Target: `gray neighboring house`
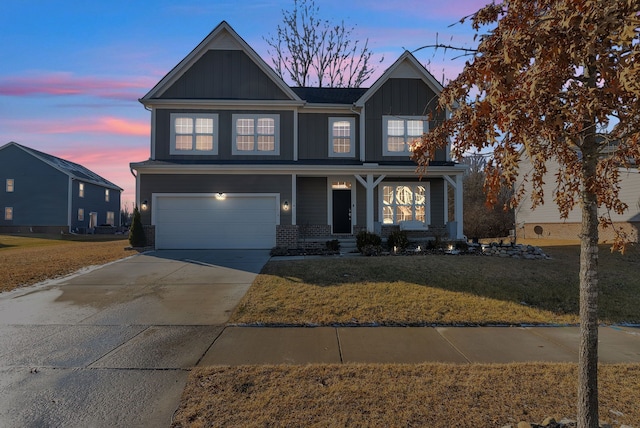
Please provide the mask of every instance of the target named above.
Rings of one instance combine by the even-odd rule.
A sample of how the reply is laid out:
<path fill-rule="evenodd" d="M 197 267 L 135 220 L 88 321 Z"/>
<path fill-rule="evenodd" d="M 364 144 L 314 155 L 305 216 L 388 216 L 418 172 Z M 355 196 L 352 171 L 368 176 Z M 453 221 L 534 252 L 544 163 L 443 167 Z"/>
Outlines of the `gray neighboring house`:
<path fill-rule="evenodd" d="M 80 165 L 30 148 L 11 141 L 0 148 L 0 206 L 2 213 L 0 220 L 0 232 L 11 233 L 25 232 L 50 233 L 89 232 L 96 226 L 105 225 L 120 226 L 120 214 L 121 188 Z"/>
<path fill-rule="evenodd" d="M 349 237 L 365 229 L 383 235 L 402 229 L 422 238 L 447 235 L 453 239 L 462 239 L 462 178 L 465 168 L 450 159 L 450 147 L 440 150 L 422 180 L 416 173 L 416 165 L 410 158 L 410 143 L 435 124 L 428 119 L 430 112 L 436 113 L 437 96 L 443 88 L 408 50 L 369 88 L 290 88 L 226 22 L 222 22 L 139 101 L 151 112 L 151 147 L 149 160 L 130 164 L 136 175 L 136 198 L 148 236 L 158 249 L 248 248 L 295 247 L 322 245 L 329 239 Z M 449 211 L 448 196 L 454 199 L 453 209 Z"/>

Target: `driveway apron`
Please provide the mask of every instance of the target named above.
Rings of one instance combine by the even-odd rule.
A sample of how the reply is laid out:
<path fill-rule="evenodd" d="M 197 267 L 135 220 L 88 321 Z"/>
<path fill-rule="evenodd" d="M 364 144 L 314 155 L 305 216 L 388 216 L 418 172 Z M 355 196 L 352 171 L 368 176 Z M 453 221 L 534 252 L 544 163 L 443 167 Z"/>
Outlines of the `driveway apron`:
<path fill-rule="evenodd" d="M 232 311 L 269 258 L 267 250 L 217 251 L 213 250 L 167 251 L 150 252 L 100 267 L 87 273 L 69 277 L 43 285 L 28 287 L 0 294 L 0 427 L 58 427 L 168 426 L 178 403 L 190 369 L 197 364 L 222 331 Z"/>

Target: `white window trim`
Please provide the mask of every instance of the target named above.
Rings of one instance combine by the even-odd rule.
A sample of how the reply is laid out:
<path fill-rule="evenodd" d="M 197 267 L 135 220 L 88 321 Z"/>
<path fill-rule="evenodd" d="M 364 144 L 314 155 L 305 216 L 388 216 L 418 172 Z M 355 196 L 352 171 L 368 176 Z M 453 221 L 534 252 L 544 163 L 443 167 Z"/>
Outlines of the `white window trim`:
<path fill-rule="evenodd" d="M 6 192 L 10 193 L 14 192 L 15 188 L 15 180 L 13 179 L 7 178 L 6 181 L 6 188 L 5 186 Z"/>
<path fill-rule="evenodd" d="M 399 186 L 421 186 L 425 188 L 425 219 L 424 224 L 428 227 L 431 223 L 431 209 L 430 186 L 430 182 L 390 182 L 382 181 L 378 187 L 378 199 L 379 203 L 378 220 L 382 225 L 398 225 L 398 222 L 390 223 L 384 223 L 383 220 L 384 195 L 383 190 L 384 186 L 392 186 L 395 188 Z M 394 216 L 395 218 L 395 211 Z"/>
<path fill-rule="evenodd" d="M 412 120 L 418 120 L 423 121 L 423 131 L 424 133 L 428 132 L 429 123 L 424 116 L 383 116 L 383 122 L 382 120 L 383 128 L 383 137 L 382 144 L 383 156 L 396 156 L 394 157 L 403 156 L 412 154 L 411 153 L 408 142 L 406 140 L 406 133 L 405 136 L 405 150 L 401 152 L 393 152 L 388 150 L 388 121 L 393 120 L 401 120 L 405 121 Z M 406 123 L 405 125 L 405 133 L 406 131 Z"/>
<path fill-rule="evenodd" d="M 280 153 L 280 114 L 232 114 L 232 155 L 237 155 L 241 156 L 243 155 L 254 156 L 278 156 Z M 274 151 L 257 151 L 257 141 L 255 141 L 253 151 L 238 150 L 236 142 L 237 138 L 237 128 L 236 123 L 238 119 L 252 119 L 256 120 L 262 118 L 269 118 L 274 119 Z"/>
<path fill-rule="evenodd" d="M 328 127 L 328 151 L 329 157 L 355 157 L 355 118 L 351 117 L 330 117 Z M 349 122 L 350 126 L 350 140 L 349 145 L 350 149 L 349 152 L 342 153 L 334 152 L 333 149 L 333 127 L 334 123 L 343 121 Z"/>
<path fill-rule="evenodd" d="M 79 208 L 78 211 L 78 221 L 84 221 L 84 210 L 83 208 Z"/>
<path fill-rule="evenodd" d="M 219 123 L 218 114 L 192 113 L 170 113 L 170 155 L 218 155 L 219 137 Z M 194 121 L 199 118 L 209 119 L 213 119 L 213 131 L 212 135 L 213 139 L 213 143 L 212 150 L 204 151 L 206 150 L 196 150 L 195 139 L 191 150 L 176 150 L 176 139 L 175 122 L 176 118 L 192 118 Z M 193 134 L 195 137 L 195 122 L 194 124 Z M 201 134 L 205 136 L 210 134 Z"/>
<path fill-rule="evenodd" d="M 79 183 L 79 195 L 78 193 L 79 198 L 84 198 L 85 196 L 85 190 L 84 183 L 80 182 Z"/>
<path fill-rule="evenodd" d="M 5 207 L 4 212 L 4 220 L 7 221 L 12 221 L 14 212 L 13 211 L 13 207 Z"/>

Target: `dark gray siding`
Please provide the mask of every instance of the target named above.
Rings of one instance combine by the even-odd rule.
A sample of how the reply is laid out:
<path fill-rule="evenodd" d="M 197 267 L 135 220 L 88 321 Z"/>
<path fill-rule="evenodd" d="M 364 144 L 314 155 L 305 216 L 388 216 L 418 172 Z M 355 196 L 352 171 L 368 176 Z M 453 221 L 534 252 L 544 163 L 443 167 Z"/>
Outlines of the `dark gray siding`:
<path fill-rule="evenodd" d="M 299 177 L 297 181 L 297 225 L 308 225 L 327 224 L 327 178 L 323 177 Z"/>
<path fill-rule="evenodd" d="M 355 118 L 355 157 L 346 159 L 359 159 L 359 117 L 356 115 L 348 115 L 317 113 L 305 113 L 298 115 L 299 127 L 298 125 L 299 143 L 298 159 L 303 160 L 324 160 L 329 159 L 328 153 L 329 141 L 329 118 L 336 117 L 344 117 Z M 339 158 L 331 158 L 334 163 Z"/>
<path fill-rule="evenodd" d="M 366 102 L 365 109 L 366 117 L 365 121 L 366 133 L 366 160 L 372 162 L 404 160 L 411 162 L 408 156 L 393 157 L 383 156 L 382 143 L 382 117 L 386 115 L 411 116 L 422 116 L 435 109 L 437 98 L 434 92 L 420 79 L 390 79 Z M 445 151 L 441 150 L 437 155 L 436 160 L 441 161 L 447 160 Z M 435 125 L 435 120 L 428 125 L 431 129 Z"/>
<path fill-rule="evenodd" d="M 84 182 L 84 198 L 79 198 L 79 185 L 82 181 L 72 180 L 72 199 L 71 222 L 71 228 L 86 230 L 89 225 L 91 212 L 97 213 L 97 227 L 107 223 L 107 212 L 114 212 L 114 226 L 120 226 L 120 192 L 113 189 L 109 189 L 109 201 L 105 201 L 105 188 L 101 186 Z M 84 211 L 84 220 L 78 220 L 78 211 L 81 207 Z"/>
<path fill-rule="evenodd" d="M 292 201 L 291 188 L 291 176 L 287 175 L 232 175 L 182 174 L 176 175 L 140 174 L 140 201 L 148 200 L 149 210 L 141 212 L 142 224 L 151 224 L 152 198 L 152 193 L 216 193 L 220 192 L 227 193 L 280 193 L 281 203 L 285 200 Z M 291 223 L 291 211 L 281 211 L 280 224 L 286 225 Z"/>
<path fill-rule="evenodd" d="M 66 226 L 68 222 L 68 193 L 69 179 L 67 175 L 27 153 L 15 146 L 9 146 L 0 151 L 0 226 Z M 13 221 L 4 221 L 4 207 L 13 207 Z M 6 178 L 14 179 L 14 192 L 6 193 Z"/>
<path fill-rule="evenodd" d="M 159 98 L 170 99 L 238 99 L 285 100 L 290 98 L 242 51 L 236 50 L 209 50 L 170 87 Z"/>
<path fill-rule="evenodd" d="M 261 112 L 241 110 L 233 111 L 224 110 L 218 111 L 158 109 L 156 113 L 156 141 L 155 160 L 187 160 L 191 161 L 206 160 L 237 160 L 241 161 L 248 160 L 259 162 L 273 160 L 293 160 L 293 111 L 269 111 Z M 171 139 L 171 129 L 170 114 L 179 112 L 186 113 L 199 113 L 218 114 L 218 155 L 170 155 Z M 232 139 L 233 131 L 232 114 L 259 114 L 261 113 L 268 114 L 280 114 L 280 156 L 256 155 L 232 155 Z"/>

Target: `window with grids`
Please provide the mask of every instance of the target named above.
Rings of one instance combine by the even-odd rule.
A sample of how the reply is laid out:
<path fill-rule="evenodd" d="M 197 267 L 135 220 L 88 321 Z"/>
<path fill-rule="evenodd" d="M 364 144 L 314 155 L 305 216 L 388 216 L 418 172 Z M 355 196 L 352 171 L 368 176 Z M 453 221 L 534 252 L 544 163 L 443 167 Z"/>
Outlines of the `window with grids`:
<path fill-rule="evenodd" d="M 109 202 L 110 200 L 110 193 L 109 189 L 105 189 L 105 202 Z"/>
<path fill-rule="evenodd" d="M 14 192 L 14 179 L 6 179 L 6 192 Z"/>
<path fill-rule="evenodd" d="M 427 222 L 426 208 L 427 200 L 427 189 L 425 185 L 402 184 L 398 185 L 386 185 L 382 186 L 382 224 L 397 224 L 402 221 L 408 221 L 415 220 L 423 222 Z"/>
<path fill-rule="evenodd" d="M 79 196 L 80 198 L 84 198 L 84 194 L 85 190 L 84 183 L 79 183 Z"/>
<path fill-rule="evenodd" d="M 329 118 L 329 156 L 334 157 L 353 157 L 355 154 L 355 118 Z"/>
<path fill-rule="evenodd" d="M 384 136 L 383 145 L 383 154 L 389 156 L 399 156 L 411 153 L 411 143 L 428 130 L 428 122 L 421 117 L 409 117 L 383 116 L 383 132 Z"/>
<path fill-rule="evenodd" d="M 114 212 L 108 211 L 106 214 L 106 224 L 108 224 L 112 226 L 114 226 L 115 217 Z"/>
<path fill-rule="evenodd" d="M 5 207 L 4 214 L 4 220 L 11 221 L 9 220 L 13 220 L 13 207 Z"/>
<path fill-rule="evenodd" d="M 243 115 L 237 114 L 232 116 L 234 126 L 233 131 L 233 143 L 232 153 L 235 155 L 279 155 L 279 115 Z"/>
<path fill-rule="evenodd" d="M 171 115 L 171 154 L 217 154 L 218 114 L 191 114 L 175 113 Z"/>

